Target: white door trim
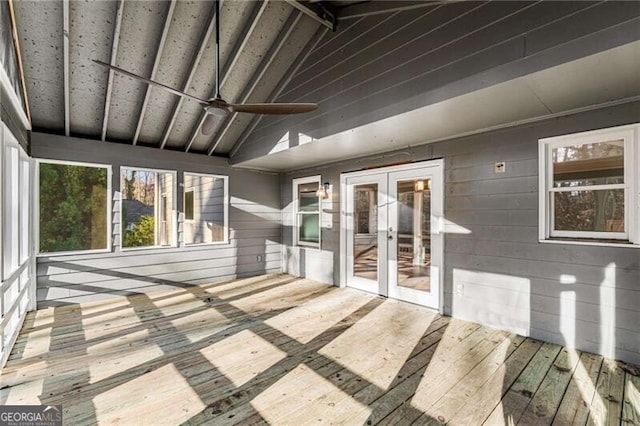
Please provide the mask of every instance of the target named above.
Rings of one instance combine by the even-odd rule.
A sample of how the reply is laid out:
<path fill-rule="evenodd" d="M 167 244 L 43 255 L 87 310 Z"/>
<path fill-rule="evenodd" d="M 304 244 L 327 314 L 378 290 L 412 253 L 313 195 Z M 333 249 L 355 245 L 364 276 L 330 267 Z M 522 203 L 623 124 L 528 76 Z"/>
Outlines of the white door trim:
<path fill-rule="evenodd" d="M 439 167 L 440 173 L 440 181 L 442 186 L 441 197 L 442 212 L 440 216 L 433 216 L 432 232 L 436 232 L 442 236 L 440 246 L 437 250 L 441 261 L 440 272 L 437 279 L 439 312 L 443 313 L 444 299 L 443 295 L 444 261 L 444 192 L 444 159 L 436 159 L 400 165 L 383 167 L 353 172 L 343 173 L 340 176 L 340 275 L 340 279 L 339 284 L 341 288 L 347 287 L 347 179 L 352 177 L 367 176 L 380 173 L 386 173 L 424 168 Z"/>

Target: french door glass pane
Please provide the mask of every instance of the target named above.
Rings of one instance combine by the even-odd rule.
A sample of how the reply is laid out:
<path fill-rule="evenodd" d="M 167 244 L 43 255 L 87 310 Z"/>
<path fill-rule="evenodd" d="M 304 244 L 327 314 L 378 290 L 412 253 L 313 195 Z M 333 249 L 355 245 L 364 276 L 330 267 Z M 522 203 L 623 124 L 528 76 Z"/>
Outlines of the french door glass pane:
<path fill-rule="evenodd" d="M 398 285 L 423 291 L 430 291 L 430 272 L 431 256 L 430 237 L 431 179 L 417 179 L 419 180 L 398 181 L 397 188 L 398 227 L 397 232 L 397 281 Z"/>
<path fill-rule="evenodd" d="M 354 275 L 363 278 L 374 280 L 378 280 L 378 228 L 377 224 L 378 212 L 378 184 L 363 184 L 354 187 L 354 222 L 353 243 Z"/>
<path fill-rule="evenodd" d="M 620 232 L 624 232 L 624 189 L 612 189 L 610 190 L 591 190 L 558 192 L 554 193 L 554 229 L 561 231 Z"/>

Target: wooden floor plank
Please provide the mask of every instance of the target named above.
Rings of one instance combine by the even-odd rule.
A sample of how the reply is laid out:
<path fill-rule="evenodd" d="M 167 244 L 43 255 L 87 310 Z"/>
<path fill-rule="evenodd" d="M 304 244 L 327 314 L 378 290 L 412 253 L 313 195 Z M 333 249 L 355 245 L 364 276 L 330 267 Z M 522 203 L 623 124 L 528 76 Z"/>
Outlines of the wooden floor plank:
<path fill-rule="evenodd" d="M 526 339 L 500 366 L 491 376 L 463 405 L 456 415 L 451 419 L 450 424 L 457 425 L 479 425 L 484 423 L 494 409 L 498 406 L 506 393 L 528 364 L 533 357 L 541 347 L 542 342 L 530 339 Z"/>
<path fill-rule="evenodd" d="M 489 425 L 517 424 L 523 414 L 561 349 L 559 346 L 548 343 L 544 343 L 536 353 L 524 370 L 502 399 L 501 403 L 497 405 L 487 419 L 484 424 Z"/>
<path fill-rule="evenodd" d="M 596 391 L 592 403 L 592 409 L 589 416 L 588 422 L 598 425 L 607 425 L 620 424 L 622 412 L 622 404 L 624 392 L 625 378 L 625 373 L 620 363 L 613 360 L 605 359 L 603 363 L 596 387 Z"/>
<path fill-rule="evenodd" d="M 515 335 L 509 335 L 506 339 L 494 348 L 490 354 L 485 357 L 479 362 L 463 377 L 429 410 L 428 414 L 431 419 L 436 419 L 440 422 L 450 422 L 457 412 L 464 407 L 466 403 L 470 400 L 499 367 L 504 364 L 506 359 L 522 344 L 525 338 Z M 435 421 L 425 422 L 425 424 L 435 424 Z"/>
<path fill-rule="evenodd" d="M 579 361 L 580 354 L 571 349 L 563 348 L 548 371 L 542 382 L 530 402 L 518 424 L 526 425 L 535 424 L 551 424 L 555 416 L 561 401 L 575 369 Z"/>
<path fill-rule="evenodd" d="M 591 404 L 596 390 L 595 388 L 602 363 L 603 357 L 594 354 L 586 353 L 582 353 L 568 387 L 560 404 L 561 410 L 558 411 L 553 421 L 553 426 L 572 425 L 582 425 L 586 424 L 591 408 Z"/>
<path fill-rule="evenodd" d="M 209 285 L 185 286 L 175 282 L 176 289 L 30 312 L 0 378 L 0 404 L 62 404 L 66 424 L 119 423 L 152 424 L 158 421 L 158 413 L 171 406 L 166 422 L 190 424 L 381 424 L 390 425 L 447 423 L 453 425 L 498 424 L 585 424 L 636 424 L 640 415 L 640 382 L 633 367 L 594 355 L 568 351 L 554 345 L 440 315 L 420 307 L 349 289 L 340 289 L 282 273 Z"/>
<path fill-rule="evenodd" d="M 629 425 L 640 425 L 640 377 L 634 375 L 627 371 L 625 374 L 625 387 L 622 417 L 621 423 Z"/>

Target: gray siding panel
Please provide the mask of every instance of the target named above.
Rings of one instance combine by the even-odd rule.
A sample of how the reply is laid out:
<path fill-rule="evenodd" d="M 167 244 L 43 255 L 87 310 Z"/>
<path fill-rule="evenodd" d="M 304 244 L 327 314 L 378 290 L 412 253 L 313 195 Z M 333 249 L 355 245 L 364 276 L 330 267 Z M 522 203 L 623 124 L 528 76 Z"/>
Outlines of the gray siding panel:
<path fill-rule="evenodd" d="M 154 149 L 33 133 L 33 156 L 39 158 L 109 164 L 113 166 L 113 182 L 114 200 L 119 200 L 119 167 L 123 165 L 177 171 L 178 189 L 175 205 L 182 206 L 182 172 L 206 173 L 229 176 L 229 244 L 194 245 L 177 248 L 164 248 L 121 251 L 119 247 L 119 202 L 114 203 L 114 251 L 110 253 L 54 256 L 40 256 L 37 262 L 38 301 L 40 307 L 70 303 L 76 303 L 179 287 L 227 280 L 235 278 L 269 273 L 280 272 L 282 262 L 280 237 L 279 176 L 230 168 L 225 159 Z"/>
<path fill-rule="evenodd" d="M 545 137 L 632 123 L 640 119 L 640 103 L 636 102 L 546 121 L 412 148 L 408 158 L 406 149 L 282 175 L 283 243 L 286 247 L 284 262 L 286 270 L 303 275 L 308 274 L 335 284 L 339 282 L 340 259 L 339 214 L 332 213 L 331 230 L 323 226 L 321 251 L 291 247 L 292 231 L 288 210 L 291 202 L 291 179 L 320 174 L 323 180 L 333 184 L 331 211 L 340 212 L 340 173 L 404 162 L 445 158 L 445 219 L 467 229 L 468 233 L 451 233 L 445 235 L 444 302 L 445 313 L 496 327 L 517 331 L 531 336 L 640 364 L 640 249 L 622 248 L 538 243 L 538 139 Z M 494 162 L 506 161 L 507 173 L 493 174 Z M 607 348 L 607 341 L 611 341 L 614 348 Z"/>
<path fill-rule="evenodd" d="M 320 103 L 320 111 L 305 117 L 264 117 L 232 158 L 232 162 L 241 162 L 267 154 L 287 130 L 309 135 L 317 139 L 445 100 L 637 40 L 640 6 L 637 2 L 455 2 L 439 6 L 366 17 L 334 34 L 330 32 L 309 56 L 280 95 L 278 101 L 312 101 Z"/>

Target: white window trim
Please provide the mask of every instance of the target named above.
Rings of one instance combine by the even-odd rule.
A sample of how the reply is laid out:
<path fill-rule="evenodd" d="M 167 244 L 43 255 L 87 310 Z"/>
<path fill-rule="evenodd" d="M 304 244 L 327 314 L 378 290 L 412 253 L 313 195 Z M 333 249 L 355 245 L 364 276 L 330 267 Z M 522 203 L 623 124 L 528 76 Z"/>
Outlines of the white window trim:
<path fill-rule="evenodd" d="M 539 241 L 544 243 L 590 245 L 640 248 L 640 124 L 634 124 L 579 133 L 539 139 Z M 564 189 L 553 188 L 552 149 L 564 146 L 584 144 L 624 139 L 625 160 L 624 184 L 600 186 L 582 186 L 580 190 L 591 189 L 614 188 L 625 189 L 625 232 L 618 233 L 608 232 L 553 231 L 553 206 L 551 195 L 555 192 L 568 191 L 572 189 Z"/>
<path fill-rule="evenodd" d="M 224 228 L 223 235 L 224 237 L 222 241 L 199 243 L 194 243 L 188 244 L 183 242 L 183 247 L 195 247 L 213 245 L 222 245 L 229 244 L 229 198 L 230 200 L 229 191 L 229 177 L 226 175 L 221 175 L 191 172 L 183 172 L 183 184 L 185 175 L 208 177 L 212 177 L 218 179 L 223 179 L 224 185 L 223 184 L 224 192 L 223 208 L 224 216 Z M 195 204 L 194 206 L 194 220 L 185 220 L 185 222 L 195 222 Z M 183 215 L 184 213 L 184 194 L 185 190 L 183 192 Z"/>
<path fill-rule="evenodd" d="M 36 188 L 33 206 L 34 211 L 32 217 L 35 217 L 34 225 L 35 252 L 37 257 L 50 257 L 70 255 L 85 254 L 107 253 L 112 251 L 112 220 L 110 220 L 112 209 L 112 166 L 105 164 L 59 160 L 39 158 L 35 160 L 34 181 L 32 186 Z M 107 248 L 103 249 L 66 251 L 40 253 L 40 231 L 39 227 L 40 221 L 40 203 L 40 185 L 39 172 L 41 163 L 50 164 L 56 164 L 76 166 L 102 168 L 107 170 L 107 204 L 106 208 L 107 226 Z"/>
<path fill-rule="evenodd" d="M 317 183 L 319 187 L 321 184 L 321 175 L 312 176 L 301 178 L 292 179 L 293 207 L 293 219 L 292 223 L 293 239 L 293 246 L 295 246 L 320 249 L 322 241 L 322 199 L 318 198 L 318 204 L 319 208 L 318 213 L 319 217 L 318 224 L 318 243 L 314 243 L 299 241 L 299 229 L 300 225 L 298 222 L 298 211 L 299 207 L 298 194 L 298 189 L 300 185 L 310 183 Z"/>
<path fill-rule="evenodd" d="M 149 250 L 164 250 L 178 247 L 178 232 L 177 209 L 174 207 L 171 212 L 171 217 L 174 225 L 172 232 L 172 244 L 164 246 L 162 245 L 157 245 L 138 247 L 124 247 L 124 231 L 121 226 L 120 243 L 119 247 L 122 252 Z M 169 170 L 132 166 L 126 166 L 124 165 L 120 167 L 118 179 L 118 184 L 120 196 L 120 200 L 122 201 L 122 176 L 123 170 L 128 170 L 161 173 L 167 173 L 173 175 L 172 195 L 174 203 L 172 204 L 177 205 L 177 172 L 174 170 Z M 120 215 L 120 226 L 123 222 L 122 217 L 123 209 L 121 208 L 119 213 Z"/>

